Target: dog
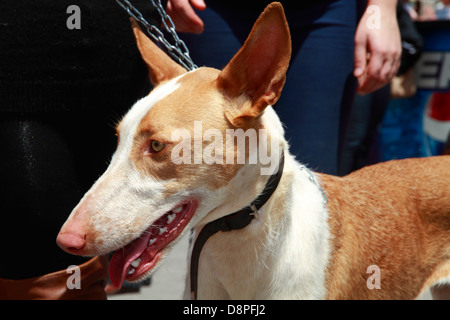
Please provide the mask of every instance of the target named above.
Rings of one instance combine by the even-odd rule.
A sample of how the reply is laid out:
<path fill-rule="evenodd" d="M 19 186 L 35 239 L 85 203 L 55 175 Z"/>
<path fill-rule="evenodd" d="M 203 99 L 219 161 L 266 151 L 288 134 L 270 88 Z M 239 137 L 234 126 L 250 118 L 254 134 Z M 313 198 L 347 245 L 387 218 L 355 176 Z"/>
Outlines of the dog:
<path fill-rule="evenodd" d="M 436 283 L 450 283 L 450 156 L 390 161 L 367 167 L 343 177 L 310 172 L 290 154 L 281 123 L 272 107 L 281 95 L 291 54 L 290 34 L 282 6 L 273 2 L 261 14 L 243 46 L 222 70 L 204 67 L 188 72 L 172 60 L 145 36 L 136 23 L 132 22 L 138 48 L 149 69 L 150 79 L 156 88 L 133 106 L 117 126 L 118 146 L 106 171 L 85 195 L 74 209 L 58 234 L 57 244 L 71 254 L 90 256 L 114 253 L 110 261 L 109 272 L 112 283 L 119 287 L 124 280 L 137 281 L 149 276 L 180 238 L 192 231 L 194 240 L 198 241 L 204 228 L 235 212 L 251 219 L 238 228 L 216 230 L 203 241 L 194 276 L 187 280 L 185 298 L 212 299 L 413 299 Z M 244 132 L 266 132 L 257 136 L 258 142 L 267 142 L 266 151 L 276 154 L 276 166 L 264 175 L 262 169 L 269 169 L 255 154 L 259 148 L 233 146 L 221 155 L 219 147 L 227 144 L 218 138 L 240 129 Z M 210 153 L 214 161 L 192 155 L 199 147 L 206 155 L 213 142 L 217 149 Z M 183 140 L 174 131 L 190 134 L 195 139 Z M 266 197 L 260 208 L 254 208 L 254 200 Z M 202 139 L 193 131 L 201 128 Z M 250 214 L 240 214 L 250 206 Z M 267 196 L 268 184 L 274 186 Z"/>

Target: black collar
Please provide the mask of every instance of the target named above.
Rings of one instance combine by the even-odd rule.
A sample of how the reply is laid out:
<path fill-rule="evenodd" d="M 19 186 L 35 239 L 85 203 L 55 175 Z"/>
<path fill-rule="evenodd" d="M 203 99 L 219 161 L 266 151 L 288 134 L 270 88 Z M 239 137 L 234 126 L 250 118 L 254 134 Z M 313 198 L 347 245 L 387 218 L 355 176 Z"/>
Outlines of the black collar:
<path fill-rule="evenodd" d="M 200 232 L 194 244 L 191 259 L 190 277 L 191 287 L 191 298 L 197 301 L 198 270 L 199 259 L 202 248 L 206 242 L 211 236 L 220 231 L 227 232 L 244 228 L 251 223 L 257 212 L 269 199 L 277 187 L 282 176 L 284 165 L 284 151 L 283 149 L 277 172 L 270 177 L 262 193 L 248 206 L 238 211 L 208 223 Z"/>

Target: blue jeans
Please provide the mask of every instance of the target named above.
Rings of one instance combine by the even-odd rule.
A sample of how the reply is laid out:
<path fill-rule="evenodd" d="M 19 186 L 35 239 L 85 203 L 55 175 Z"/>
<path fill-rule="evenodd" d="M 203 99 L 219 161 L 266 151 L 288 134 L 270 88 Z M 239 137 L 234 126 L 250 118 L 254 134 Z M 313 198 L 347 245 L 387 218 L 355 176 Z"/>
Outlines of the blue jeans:
<path fill-rule="evenodd" d="M 365 1 L 349 0 L 336 0 L 320 1 L 293 1 L 282 1 L 290 28 L 293 48 L 291 62 L 286 81 L 281 97 L 274 107 L 286 129 L 286 137 L 290 144 L 290 150 L 300 162 L 307 165 L 314 170 L 331 174 L 338 174 L 339 162 L 346 127 L 356 88 L 356 79 L 352 76 L 353 66 L 354 36 L 361 13 L 365 6 Z M 199 66 L 207 66 L 222 69 L 240 48 L 248 35 L 254 23 L 266 4 L 263 0 L 257 9 L 253 2 L 253 8 L 240 8 L 239 2 L 233 0 L 223 1 L 207 1 L 208 8 L 199 14 L 205 24 L 205 31 L 202 35 L 182 34 L 181 38 L 186 42 L 193 60 Z"/>

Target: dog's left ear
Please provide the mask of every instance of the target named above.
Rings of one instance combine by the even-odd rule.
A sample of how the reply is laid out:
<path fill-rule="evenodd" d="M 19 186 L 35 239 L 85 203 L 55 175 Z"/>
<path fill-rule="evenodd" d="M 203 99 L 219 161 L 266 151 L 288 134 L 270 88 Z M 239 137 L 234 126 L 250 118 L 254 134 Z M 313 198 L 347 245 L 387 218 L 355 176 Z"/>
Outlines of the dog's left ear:
<path fill-rule="evenodd" d="M 132 27 L 136 40 L 137 46 L 145 63 L 147 64 L 149 71 L 150 79 L 153 85 L 155 86 L 164 81 L 169 80 L 187 72 L 188 71 L 174 61 L 163 51 L 145 35 L 134 18 L 130 18 Z"/>
<path fill-rule="evenodd" d="M 268 105 L 273 105 L 279 98 L 284 84 L 291 54 L 291 42 L 289 30 L 282 5 L 278 3 L 269 4 L 256 22 L 243 46 L 219 74 L 218 83 L 220 89 L 232 99 L 244 96 L 247 99 L 239 99 L 239 105 L 237 109 L 231 109 L 226 111 L 227 118 L 234 126 L 241 127 L 250 119 L 258 117 Z"/>

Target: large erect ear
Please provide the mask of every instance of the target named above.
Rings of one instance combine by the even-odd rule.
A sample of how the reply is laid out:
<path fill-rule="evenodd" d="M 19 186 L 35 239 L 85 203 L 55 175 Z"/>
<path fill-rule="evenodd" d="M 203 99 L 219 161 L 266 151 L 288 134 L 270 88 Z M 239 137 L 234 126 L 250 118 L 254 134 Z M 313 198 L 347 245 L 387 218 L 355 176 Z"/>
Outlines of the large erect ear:
<path fill-rule="evenodd" d="M 187 72 L 183 67 L 175 62 L 154 43 L 146 36 L 140 28 L 136 20 L 132 18 L 130 18 L 137 45 L 142 57 L 149 69 L 150 79 L 153 85 L 155 86 L 163 81 L 169 80 Z"/>
<path fill-rule="evenodd" d="M 284 84 L 291 54 L 291 42 L 289 30 L 282 5 L 278 2 L 269 4 L 256 22 L 243 46 L 221 72 L 218 79 L 219 87 L 233 99 L 245 95 L 248 101 L 235 110 L 228 110 L 226 114 L 228 119 L 236 126 L 241 126 L 243 121 L 259 116 L 268 105 L 273 105 L 279 98 Z"/>

